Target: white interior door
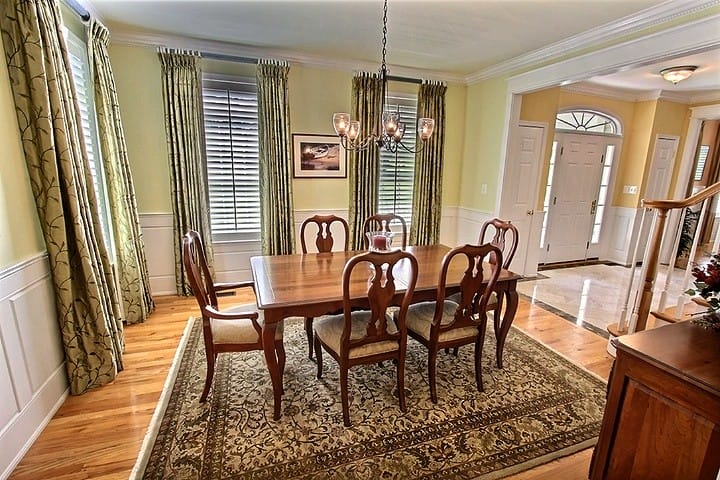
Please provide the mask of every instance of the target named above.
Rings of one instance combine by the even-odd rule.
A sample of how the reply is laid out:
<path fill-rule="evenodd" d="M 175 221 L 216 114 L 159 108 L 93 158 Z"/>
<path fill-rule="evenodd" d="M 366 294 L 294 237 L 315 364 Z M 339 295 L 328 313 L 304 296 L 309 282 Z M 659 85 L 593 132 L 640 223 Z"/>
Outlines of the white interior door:
<path fill-rule="evenodd" d="M 652 159 L 645 190 L 642 196 L 643 199 L 668 199 L 670 183 L 673 171 L 679 140 L 678 136 L 658 135 L 656 138 Z M 651 226 L 651 222 L 647 221 L 644 226 L 640 236 L 639 258 L 641 257 L 647 244 Z M 661 258 L 664 263 L 667 263 L 673 245 L 674 235 L 666 235 L 667 241 L 663 243 Z M 635 260 L 637 261 L 642 260 L 642 257 Z"/>
<path fill-rule="evenodd" d="M 538 197 L 540 168 L 542 164 L 546 127 L 542 124 L 526 124 L 518 125 L 511 145 L 513 162 L 506 165 L 505 178 L 512 180 L 505 182 L 500 206 L 499 217 L 510 221 L 518 228 L 519 238 L 518 248 L 509 269 L 523 275 L 532 275 L 536 273 L 538 252 L 534 242 L 530 248 L 531 239 L 536 239 L 535 230 L 539 230 L 542 222 L 534 222 L 534 213 Z"/>
<path fill-rule="evenodd" d="M 600 136 L 560 133 L 556 137 L 558 144 L 558 154 L 555 164 L 549 208 L 545 248 L 546 252 L 546 263 L 581 260 L 586 258 L 590 240 L 603 164 L 606 143 L 604 137 Z"/>

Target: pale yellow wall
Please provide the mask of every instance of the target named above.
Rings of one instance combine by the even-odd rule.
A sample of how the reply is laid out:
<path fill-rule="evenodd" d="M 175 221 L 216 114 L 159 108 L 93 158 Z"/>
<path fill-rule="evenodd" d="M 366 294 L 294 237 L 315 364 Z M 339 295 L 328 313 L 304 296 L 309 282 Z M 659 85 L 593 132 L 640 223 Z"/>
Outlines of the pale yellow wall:
<path fill-rule="evenodd" d="M 454 85 L 450 84 L 446 92 L 446 118 L 445 141 L 443 175 L 442 198 L 443 207 L 450 206 L 456 207 L 460 205 L 463 147 L 465 140 L 465 113 L 467 88 L 463 85 Z"/>
<path fill-rule="evenodd" d="M 111 43 L 109 51 L 117 88 L 121 114 L 126 139 L 129 161 L 136 193 L 139 213 L 168 213 L 172 212 L 170 192 L 170 175 L 165 130 L 163 99 L 161 85 L 160 61 L 154 48 L 117 45 Z"/>
<path fill-rule="evenodd" d="M 164 109 L 162 99 L 160 62 L 154 48 L 111 44 L 110 55 L 116 80 L 130 163 L 138 199 L 138 208 L 141 213 L 171 213 L 170 181 L 164 122 Z M 290 133 L 333 135 L 332 114 L 338 111 L 350 111 L 352 72 L 291 65 L 288 82 L 290 105 Z M 449 85 L 446 97 L 446 159 L 443 182 L 443 205 L 458 206 L 460 197 L 458 182 L 460 177 L 465 115 L 465 87 L 461 85 Z M 338 179 L 293 179 L 294 209 L 301 210 L 348 209 L 348 178 Z M 203 72 L 255 77 L 255 65 L 203 59 Z M 419 85 L 402 82 L 391 82 L 389 88 L 396 92 L 416 93 Z M 486 180 L 495 189 L 495 181 Z"/>
<path fill-rule="evenodd" d="M 335 135 L 332 123 L 333 112 L 349 112 L 352 83 L 352 72 L 342 72 L 334 70 L 311 68 L 291 65 L 288 83 L 290 106 L 290 124 L 292 134 L 306 134 Z M 348 209 L 348 177 L 340 179 L 320 179 L 302 178 L 293 180 L 294 209 L 301 210 Z"/>
<path fill-rule="evenodd" d="M 464 130 L 465 136 L 461 174 L 460 206 L 493 214 L 496 207 L 500 166 L 504 160 L 501 154 L 503 147 L 503 131 L 507 122 L 506 115 L 507 84 L 505 79 L 500 78 L 481 82 L 468 87 Z M 481 194 L 481 184 L 487 184 L 487 194 Z"/>
<path fill-rule="evenodd" d="M 636 102 L 634 121 L 625 127 L 627 132 L 623 140 L 623 147 L 622 160 L 618 166 L 616 186 L 614 194 L 613 205 L 624 207 L 634 208 L 638 206 L 641 195 L 640 191 L 636 194 L 622 194 L 623 185 L 634 185 L 640 188 L 643 183 L 643 177 L 650 147 L 657 104 L 656 100 Z"/>
<path fill-rule="evenodd" d="M 0 42 L 0 82 L 0 161 L 0 269 L 46 251 L 29 180 L 16 117 L 12 92 L 2 42 Z"/>

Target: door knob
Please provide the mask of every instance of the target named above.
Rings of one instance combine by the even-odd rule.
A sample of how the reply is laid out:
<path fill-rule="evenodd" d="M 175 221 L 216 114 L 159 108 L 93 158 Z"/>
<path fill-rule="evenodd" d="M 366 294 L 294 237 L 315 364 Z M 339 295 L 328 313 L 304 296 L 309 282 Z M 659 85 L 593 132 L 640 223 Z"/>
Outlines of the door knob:
<path fill-rule="evenodd" d="M 529 216 L 534 215 L 534 210 L 527 210 L 525 214 Z"/>

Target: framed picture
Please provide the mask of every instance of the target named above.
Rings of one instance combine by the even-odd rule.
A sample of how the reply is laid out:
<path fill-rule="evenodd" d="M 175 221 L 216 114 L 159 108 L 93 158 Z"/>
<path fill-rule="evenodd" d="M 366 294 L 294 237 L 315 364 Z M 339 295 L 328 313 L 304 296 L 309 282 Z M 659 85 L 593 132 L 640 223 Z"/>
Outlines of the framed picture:
<path fill-rule="evenodd" d="M 294 177 L 299 178 L 346 178 L 346 151 L 341 147 L 339 138 L 331 135 L 293 134 Z"/>

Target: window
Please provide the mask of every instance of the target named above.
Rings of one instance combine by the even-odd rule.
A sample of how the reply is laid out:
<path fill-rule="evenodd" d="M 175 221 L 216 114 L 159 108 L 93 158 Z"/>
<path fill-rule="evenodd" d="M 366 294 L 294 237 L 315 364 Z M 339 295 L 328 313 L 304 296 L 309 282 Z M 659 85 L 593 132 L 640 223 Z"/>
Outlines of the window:
<path fill-rule="evenodd" d="M 702 181 L 704 173 L 704 170 L 709 150 L 709 145 L 701 145 L 699 149 L 694 177 L 694 181 Z"/>
<path fill-rule="evenodd" d="M 582 132 L 588 132 L 621 135 L 620 121 L 602 113 L 589 110 L 578 109 L 578 110 L 563 112 L 557 114 L 555 128 L 559 130 Z"/>
<path fill-rule="evenodd" d="M 601 180 L 596 203 L 591 240 L 592 244 L 599 244 L 605 206 L 607 202 L 608 191 L 615 151 L 615 145 L 606 145 L 606 149 L 604 157 Z"/>
<path fill-rule="evenodd" d="M 543 219 L 543 223 L 541 228 L 540 245 L 541 249 L 545 247 L 545 243 L 547 231 L 547 227 L 549 214 L 551 192 L 557 153 L 558 141 L 554 140 L 552 144 L 551 154 L 548 173 L 546 183 L 545 198 L 544 196 L 543 208 L 546 213 Z"/>
<path fill-rule="evenodd" d="M 414 181 L 415 154 L 402 151 L 393 154 L 381 148 L 380 155 L 380 171 L 378 201 L 378 209 L 379 213 L 393 212 L 403 217 L 409 226 L 412 216 L 413 187 Z M 417 98 L 393 94 L 389 94 L 386 103 L 386 110 L 399 110 L 401 119 L 405 126 L 405 133 L 402 142 L 411 149 L 415 148 L 417 123 Z"/>
<path fill-rule="evenodd" d="M 260 229 L 259 165 L 258 158 L 258 115 L 256 86 L 253 80 L 209 77 L 203 79 L 203 103 L 209 191 L 211 228 L 214 241 L 249 240 L 260 240 Z"/>
<path fill-rule="evenodd" d="M 113 238 L 110 226 L 110 213 L 105 182 L 104 169 L 100 150 L 94 102 L 94 92 L 91 72 L 86 45 L 83 41 L 67 28 L 62 28 L 67 44 L 70 62 L 72 78 L 78 100 L 80 112 L 82 133 L 89 162 L 90 171 L 99 209 L 100 221 L 106 245 L 110 252 L 114 252 Z"/>

